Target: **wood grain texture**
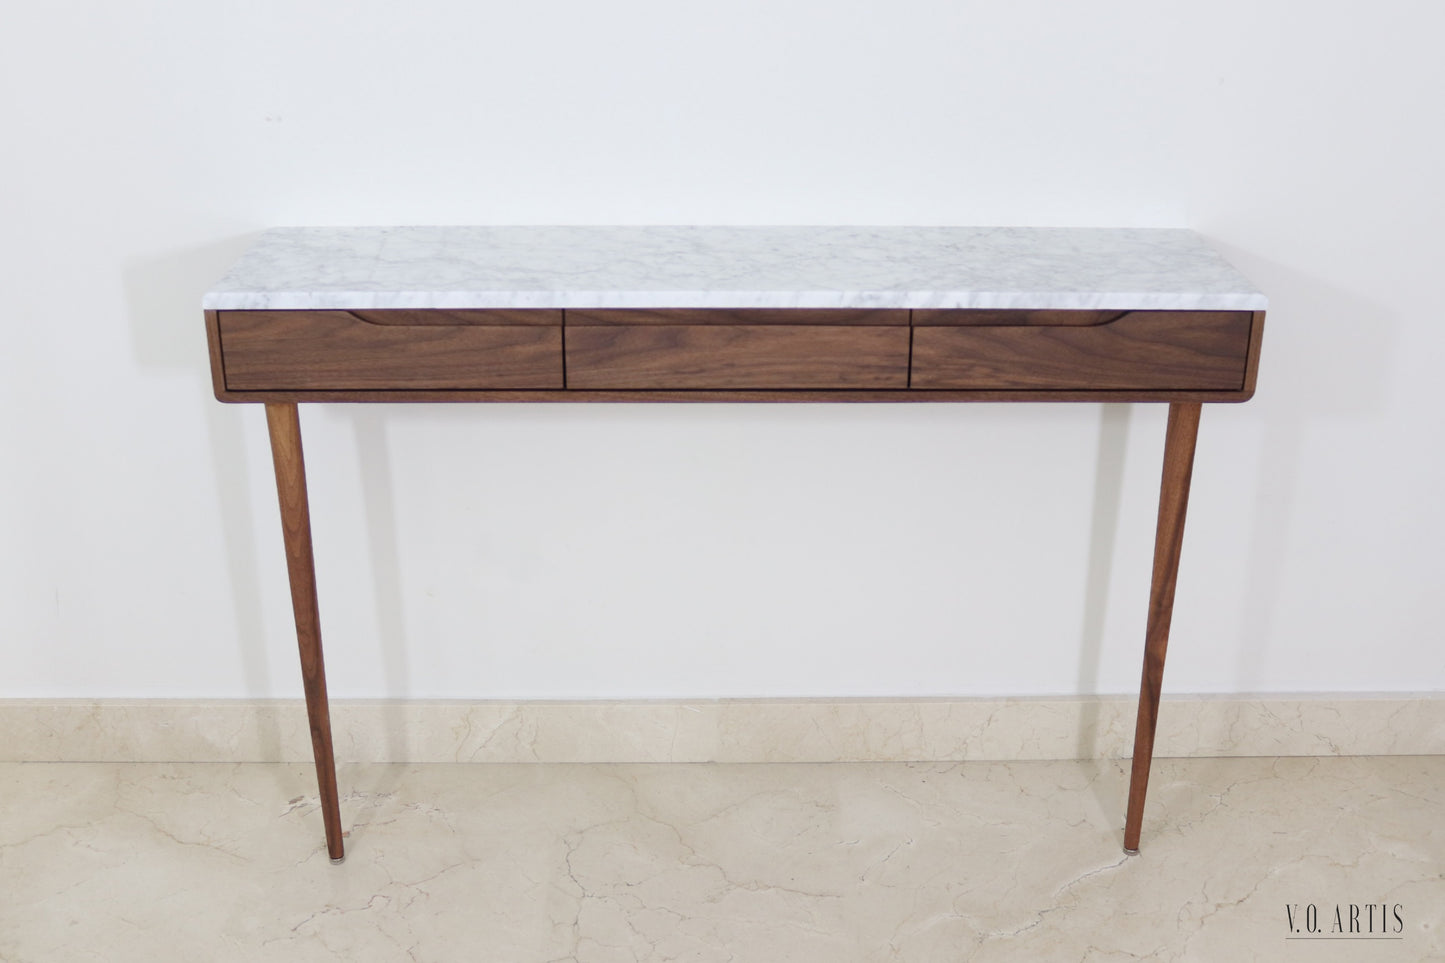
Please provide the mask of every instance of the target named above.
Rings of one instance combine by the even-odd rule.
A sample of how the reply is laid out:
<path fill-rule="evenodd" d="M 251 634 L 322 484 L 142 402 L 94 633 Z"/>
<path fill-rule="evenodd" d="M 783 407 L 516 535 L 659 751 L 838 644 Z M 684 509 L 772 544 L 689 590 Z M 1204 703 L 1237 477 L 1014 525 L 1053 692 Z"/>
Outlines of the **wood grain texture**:
<path fill-rule="evenodd" d="M 987 401 L 1236 402 L 1250 398 L 1256 376 L 1264 312 L 1135 312 L 1127 319 L 1114 312 L 1060 311 L 914 311 L 912 390 L 885 380 L 785 382 L 786 356 L 748 360 L 772 373 L 754 381 L 723 354 L 715 360 L 734 369 L 730 380 L 704 380 L 695 350 L 656 359 L 658 365 L 693 364 L 670 383 L 657 370 L 623 388 L 618 382 L 562 381 L 560 310 L 418 310 L 376 312 L 318 312 L 314 311 L 206 312 L 215 397 L 228 402 L 867 402 L 882 403 Z M 568 311 L 565 316 L 576 346 L 589 344 L 588 329 L 611 327 L 727 327 L 718 319 L 758 318 L 760 328 L 835 327 L 823 322 L 868 320 L 856 328 L 904 328 L 907 311 L 649 309 L 644 311 Z M 1204 325 L 1206 338 L 1176 333 L 1181 319 Z M 1240 340 L 1237 326 L 1248 323 L 1242 371 L 1235 367 Z M 982 343 L 986 361 L 967 353 Z M 617 324 L 628 318 L 647 320 L 646 325 Z M 808 324 L 781 324 L 796 314 Z M 488 323 L 525 318 L 526 325 Z"/>
<path fill-rule="evenodd" d="M 909 328 L 899 326 L 715 325 L 612 325 L 568 327 L 565 341 L 568 389 L 763 389 L 768 388 L 907 389 Z"/>
<path fill-rule="evenodd" d="M 1171 404 L 1167 426 L 1141 684 L 1124 839 L 1125 851 L 1137 852 L 1156 730 L 1164 667 L 1167 651 L 1201 409 L 1198 403 Z"/>
<path fill-rule="evenodd" d="M 394 325 L 368 323 L 344 311 L 220 311 L 218 323 L 227 390 L 562 389 L 562 330 L 557 326 L 529 325 Z"/>
<path fill-rule="evenodd" d="M 799 308 L 766 309 L 567 309 L 565 318 L 567 326 L 630 325 L 789 325 L 869 326 L 888 325 L 907 326 L 910 322 L 910 312 L 905 309 L 821 309 Z"/>
<path fill-rule="evenodd" d="M 1117 310 L 1045 310 L 1023 309 L 920 309 L 912 311 L 912 324 L 916 326 L 1089 326 L 1106 323 L 1117 319 L 1128 312 Z"/>
<path fill-rule="evenodd" d="M 914 389 L 965 389 L 1202 390 L 1239 391 L 1243 387 L 1252 319 L 1248 312 L 1170 312 L 1132 312 L 1107 323 L 1084 326 L 982 326 L 914 327 L 911 384 Z"/>
<path fill-rule="evenodd" d="M 1265 312 L 1254 312 L 1252 316 L 1250 340 L 1246 367 L 1246 371 L 1241 400 L 1247 400 L 1253 396 L 1255 391 L 1259 361 L 1261 352 L 1265 318 Z"/>
<path fill-rule="evenodd" d="M 328 852 L 333 861 L 345 857 L 338 800 L 315 575 L 304 461 L 297 408 L 294 404 L 274 403 L 265 406 L 275 472 L 298 647 Z"/>

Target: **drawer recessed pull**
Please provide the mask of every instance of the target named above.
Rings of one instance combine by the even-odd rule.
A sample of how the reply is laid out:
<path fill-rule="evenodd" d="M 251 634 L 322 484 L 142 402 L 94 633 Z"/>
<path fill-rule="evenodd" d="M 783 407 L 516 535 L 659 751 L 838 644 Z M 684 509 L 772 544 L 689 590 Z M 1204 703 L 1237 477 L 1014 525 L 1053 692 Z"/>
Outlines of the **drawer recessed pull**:
<path fill-rule="evenodd" d="M 1131 312 L 1122 310 L 1101 310 L 965 309 L 921 309 L 913 311 L 913 325 L 926 327 L 977 326 L 1054 326 L 1083 327 L 1110 324 Z"/>
<path fill-rule="evenodd" d="M 460 326 L 464 325 L 493 326 L 523 325 L 528 326 L 554 326 L 562 324 L 562 311 L 555 309 L 478 309 L 456 310 L 428 309 L 403 309 L 351 310 L 346 313 L 365 323 L 383 326 Z"/>

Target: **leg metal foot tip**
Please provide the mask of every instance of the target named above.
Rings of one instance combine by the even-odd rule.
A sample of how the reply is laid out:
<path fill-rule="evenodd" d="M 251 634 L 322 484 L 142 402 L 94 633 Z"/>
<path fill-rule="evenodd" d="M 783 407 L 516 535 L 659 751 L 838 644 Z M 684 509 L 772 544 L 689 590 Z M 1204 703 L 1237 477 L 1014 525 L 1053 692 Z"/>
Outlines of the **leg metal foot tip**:
<path fill-rule="evenodd" d="M 1138 855 L 1140 849 L 1130 849 L 1126 847 L 1123 850 L 1124 853 L 1128 855 Z"/>
<path fill-rule="evenodd" d="M 334 857 L 330 859 L 331 864 L 335 865 L 339 865 L 345 862 L 346 857 L 343 855 L 339 857 Z"/>

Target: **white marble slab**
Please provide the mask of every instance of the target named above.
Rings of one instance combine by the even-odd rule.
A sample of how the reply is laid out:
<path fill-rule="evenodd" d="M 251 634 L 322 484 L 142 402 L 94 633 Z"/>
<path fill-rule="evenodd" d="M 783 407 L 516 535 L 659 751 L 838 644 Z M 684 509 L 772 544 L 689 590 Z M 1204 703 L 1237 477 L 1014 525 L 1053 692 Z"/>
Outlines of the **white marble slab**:
<path fill-rule="evenodd" d="M 532 227 L 294 227 L 269 230 L 203 298 L 206 309 L 553 308 L 947 308 L 1264 310 L 1267 298 L 1195 233 L 1178 229 L 885 227 Z"/>

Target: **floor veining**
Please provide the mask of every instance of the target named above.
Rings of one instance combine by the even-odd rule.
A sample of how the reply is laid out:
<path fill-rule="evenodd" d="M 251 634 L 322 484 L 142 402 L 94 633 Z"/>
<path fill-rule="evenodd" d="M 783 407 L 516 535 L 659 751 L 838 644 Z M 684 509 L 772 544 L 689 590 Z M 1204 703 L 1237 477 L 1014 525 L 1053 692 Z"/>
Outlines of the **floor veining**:
<path fill-rule="evenodd" d="M 300 765 L 0 763 L 0 961 L 167 961 L 761 961 L 1442 960 L 1445 948 L 1445 757 L 1156 759 L 1139 856 L 1120 851 L 1127 770 L 1117 761 L 932 764 L 352 765 L 339 768 L 348 859 L 335 866 L 325 857 L 313 772 Z"/>

